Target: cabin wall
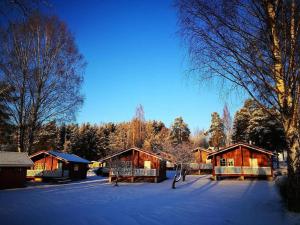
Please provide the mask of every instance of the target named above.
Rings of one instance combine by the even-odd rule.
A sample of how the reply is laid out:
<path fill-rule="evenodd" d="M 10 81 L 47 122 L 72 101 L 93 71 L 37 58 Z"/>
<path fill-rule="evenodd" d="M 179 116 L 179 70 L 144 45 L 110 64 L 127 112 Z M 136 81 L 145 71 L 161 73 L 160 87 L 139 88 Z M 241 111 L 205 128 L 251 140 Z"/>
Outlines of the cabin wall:
<path fill-rule="evenodd" d="M 194 156 L 194 162 L 197 163 L 207 163 L 207 159 L 208 153 L 205 151 L 202 150 L 198 150 L 193 152 Z"/>
<path fill-rule="evenodd" d="M 150 164 L 151 169 L 159 169 L 159 159 L 148 154 L 146 154 L 142 152 L 138 151 L 134 151 L 134 167 L 137 168 L 144 168 L 144 162 L 146 161 L 150 161 L 151 165 Z"/>
<path fill-rule="evenodd" d="M 68 163 L 69 177 L 72 179 L 85 179 L 87 175 L 88 165 L 83 163 Z"/>
<path fill-rule="evenodd" d="M 44 154 L 31 158 L 34 163 L 34 169 L 52 170 L 54 170 L 58 169 L 58 165 L 59 161 L 62 162 L 55 157 Z M 44 164 L 45 162 L 45 166 Z"/>
<path fill-rule="evenodd" d="M 0 167 L 0 189 L 9 188 L 14 188 L 23 187 L 25 186 L 26 178 L 26 174 L 27 168 L 23 167 Z"/>
<path fill-rule="evenodd" d="M 257 163 L 259 167 L 267 167 L 271 166 L 271 160 L 268 154 L 267 154 L 250 149 L 243 146 L 241 147 L 241 151 L 239 146 L 235 147 L 237 148 L 227 151 L 223 153 L 219 153 L 216 157 L 216 161 L 214 162 L 215 166 L 220 166 L 220 159 L 223 158 L 227 159 L 231 158 L 234 159 L 234 166 L 244 166 L 249 167 L 250 165 L 250 160 L 251 158 L 255 158 L 257 159 Z"/>
<path fill-rule="evenodd" d="M 157 169 L 159 174 L 158 176 L 143 176 L 139 177 L 137 176 L 131 177 L 131 176 L 119 178 L 123 181 L 129 181 L 131 182 L 136 181 L 136 182 L 140 181 L 159 182 L 165 179 L 166 179 L 166 161 L 165 161 L 153 156 L 140 151 L 134 150 L 135 151 L 130 151 L 126 152 L 119 156 L 118 156 L 121 161 L 131 161 L 133 164 L 134 168 L 140 169 L 144 169 L 145 167 L 145 161 L 149 161 L 150 163 L 150 168 L 153 169 Z M 113 176 L 114 177 L 110 177 L 111 182 L 112 181 L 116 178 Z M 114 160 L 109 158 L 108 163 L 109 165 L 109 160 Z"/>

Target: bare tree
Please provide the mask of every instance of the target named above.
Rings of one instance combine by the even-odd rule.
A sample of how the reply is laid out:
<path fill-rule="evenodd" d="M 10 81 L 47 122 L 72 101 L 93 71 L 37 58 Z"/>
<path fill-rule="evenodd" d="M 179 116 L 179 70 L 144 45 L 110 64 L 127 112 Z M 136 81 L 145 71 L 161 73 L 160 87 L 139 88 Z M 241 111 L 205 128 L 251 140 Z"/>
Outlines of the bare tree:
<path fill-rule="evenodd" d="M 227 104 L 225 103 L 223 110 L 223 118 L 222 118 L 224 126 L 225 138 L 225 145 L 229 146 L 232 142 L 232 118 L 229 111 Z"/>
<path fill-rule="evenodd" d="M 139 104 L 136 109 L 134 118 L 132 119 L 131 124 L 130 131 L 131 129 L 132 146 L 141 148 L 143 145 L 143 144 L 145 137 L 145 123 L 144 110 L 142 105 L 140 104 Z"/>
<path fill-rule="evenodd" d="M 0 29 L 0 42 L 3 43 L 0 47 L 0 74 L 4 82 L 8 84 L 13 90 L 14 102 L 7 102 L 14 123 L 18 129 L 18 150 L 30 152 L 35 138 L 36 133 L 43 123 L 54 120 L 59 122 L 73 120 L 76 110 L 81 106 L 83 99 L 80 90 L 83 78 L 82 77 L 85 63 L 74 42 L 74 39 L 66 25 L 56 17 L 37 14 L 31 16 L 23 22 L 11 24 L 7 29 Z"/>
<path fill-rule="evenodd" d="M 119 182 L 121 176 L 125 173 L 131 173 L 132 171 L 131 167 L 126 167 L 129 166 L 125 164 L 128 162 L 122 160 L 120 157 L 121 156 L 117 156 L 113 158 L 112 157 L 111 166 L 111 170 L 112 176 L 116 177 L 115 178 L 115 182 L 114 186 L 118 186 L 118 182 Z"/>
<path fill-rule="evenodd" d="M 275 109 L 279 114 L 283 124 L 288 145 L 288 205 L 290 209 L 300 211 L 300 164 L 299 119 L 300 81 L 299 77 L 300 65 L 299 59 L 300 23 L 300 2 L 295 0 L 286 1 L 270 0 L 213 0 L 209 1 L 203 0 L 179 0 L 177 5 L 179 10 L 182 33 L 189 47 L 191 57 L 196 69 L 201 70 L 201 77 L 205 78 L 229 81 L 235 86 L 243 89 L 268 113 L 272 113 L 269 108 Z"/>
<path fill-rule="evenodd" d="M 192 162 L 193 155 L 191 149 L 192 147 L 190 143 L 186 142 L 184 142 L 180 144 L 174 145 L 170 142 L 166 142 L 164 146 L 165 152 L 169 153 L 171 155 L 176 166 L 176 171 L 173 180 L 172 184 L 172 188 L 175 189 L 176 182 L 178 182 L 182 179 L 183 183 L 185 180 L 185 178 L 187 174 L 190 167 L 190 163 Z"/>

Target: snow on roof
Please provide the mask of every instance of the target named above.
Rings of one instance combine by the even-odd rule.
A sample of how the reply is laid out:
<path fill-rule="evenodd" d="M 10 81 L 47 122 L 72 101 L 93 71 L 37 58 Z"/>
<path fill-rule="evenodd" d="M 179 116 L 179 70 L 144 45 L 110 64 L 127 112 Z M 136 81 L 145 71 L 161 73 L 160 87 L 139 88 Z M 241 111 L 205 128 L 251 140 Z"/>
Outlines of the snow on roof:
<path fill-rule="evenodd" d="M 116 156 L 132 150 L 134 150 L 139 151 L 152 156 L 157 158 L 161 160 L 162 160 L 164 159 L 160 157 L 154 153 L 149 152 L 138 148 L 130 148 L 119 152 L 107 157 L 103 158 L 97 161 L 104 161 L 108 159 L 112 158 Z"/>
<path fill-rule="evenodd" d="M 213 152 L 211 150 L 200 147 L 198 147 L 194 149 L 193 148 L 192 152 L 198 151 L 199 150 L 204 151 L 208 153 L 209 153 Z"/>
<path fill-rule="evenodd" d="M 89 163 L 91 162 L 87 160 L 78 156 L 73 154 L 65 153 L 53 150 L 49 150 L 51 151 L 48 151 L 48 153 L 55 156 L 63 159 L 70 162 L 85 163 Z"/>
<path fill-rule="evenodd" d="M 19 152 L 6 152 L 0 151 L 0 167 L 30 167 L 34 164 L 32 160 L 29 157 L 27 153 Z"/>
<path fill-rule="evenodd" d="M 84 163 L 90 164 L 89 163 L 91 162 L 74 154 L 71 154 L 58 151 L 54 150 L 49 150 L 51 151 L 41 151 L 34 154 L 29 157 L 32 158 L 38 155 L 42 154 L 46 154 L 51 155 L 53 156 L 69 162 Z"/>
<path fill-rule="evenodd" d="M 208 159 L 209 158 L 214 155 L 227 151 L 234 148 L 238 146 L 243 146 L 247 148 L 248 148 L 261 152 L 271 155 L 272 155 L 274 154 L 270 151 L 256 146 L 244 143 L 236 143 L 238 144 L 234 144 L 230 146 L 228 146 L 223 148 L 218 151 L 213 152 L 208 155 Z"/>

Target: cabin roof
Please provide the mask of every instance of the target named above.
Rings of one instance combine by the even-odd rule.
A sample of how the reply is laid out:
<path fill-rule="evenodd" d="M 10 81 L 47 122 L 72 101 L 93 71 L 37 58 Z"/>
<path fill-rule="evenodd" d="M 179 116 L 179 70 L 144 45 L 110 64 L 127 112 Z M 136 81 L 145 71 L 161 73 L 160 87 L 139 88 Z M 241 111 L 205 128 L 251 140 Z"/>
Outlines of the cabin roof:
<path fill-rule="evenodd" d="M 29 157 L 27 153 L 19 152 L 6 152 L 0 151 L 0 167 L 30 167 L 34 164 L 32 160 Z"/>
<path fill-rule="evenodd" d="M 193 148 L 192 152 L 195 152 L 199 150 L 204 151 L 208 153 L 209 153 L 213 152 L 211 150 L 200 147 L 198 147 L 194 149 Z"/>
<path fill-rule="evenodd" d="M 159 156 L 154 153 L 150 152 L 137 148 L 128 148 L 130 149 L 123 150 L 117 153 L 111 155 L 107 157 L 103 158 L 97 161 L 104 161 L 106 160 L 122 154 L 129 151 L 134 150 L 139 151 L 152 156 L 161 160 L 163 160 L 163 158 Z"/>
<path fill-rule="evenodd" d="M 55 157 L 68 162 L 80 163 L 84 163 L 88 164 L 91 162 L 74 154 L 64 153 L 59 151 L 53 150 L 49 150 L 51 151 L 41 151 L 29 157 L 32 158 L 36 156 L 44 153 Z"/>
<path fill-rule="evenodd" d="M 208 158 L 210 158 L 214 155 L 216 155 L 230 150 L 239 146 L 241 146 L 252 149 L 256 151 L 258 151 L 266 154 L 273 155 L 275 155 L 270 151 L 265 149 L 252 145 L 244 143 L 236 143 L 238 144 L 234 144 L 223 148 L 218 151 L 213 152 L 208 155 Z"/>

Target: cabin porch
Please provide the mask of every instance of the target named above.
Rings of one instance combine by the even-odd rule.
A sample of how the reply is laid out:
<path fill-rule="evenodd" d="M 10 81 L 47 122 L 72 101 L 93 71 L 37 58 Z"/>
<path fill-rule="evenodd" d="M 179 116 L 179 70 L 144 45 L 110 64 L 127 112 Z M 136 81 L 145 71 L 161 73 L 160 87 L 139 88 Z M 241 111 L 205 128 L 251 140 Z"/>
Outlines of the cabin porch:
<path fill-rule="evenodd" d="M 215 179 L 220 176 L 237 176 L 243 179 L 245 178 L 243 177 L 271 177 L 273 176 L 273 172 L 271 167 L 257 167 L 239 166 L 215 166 L 213 170 L 213 178 Z"/>

